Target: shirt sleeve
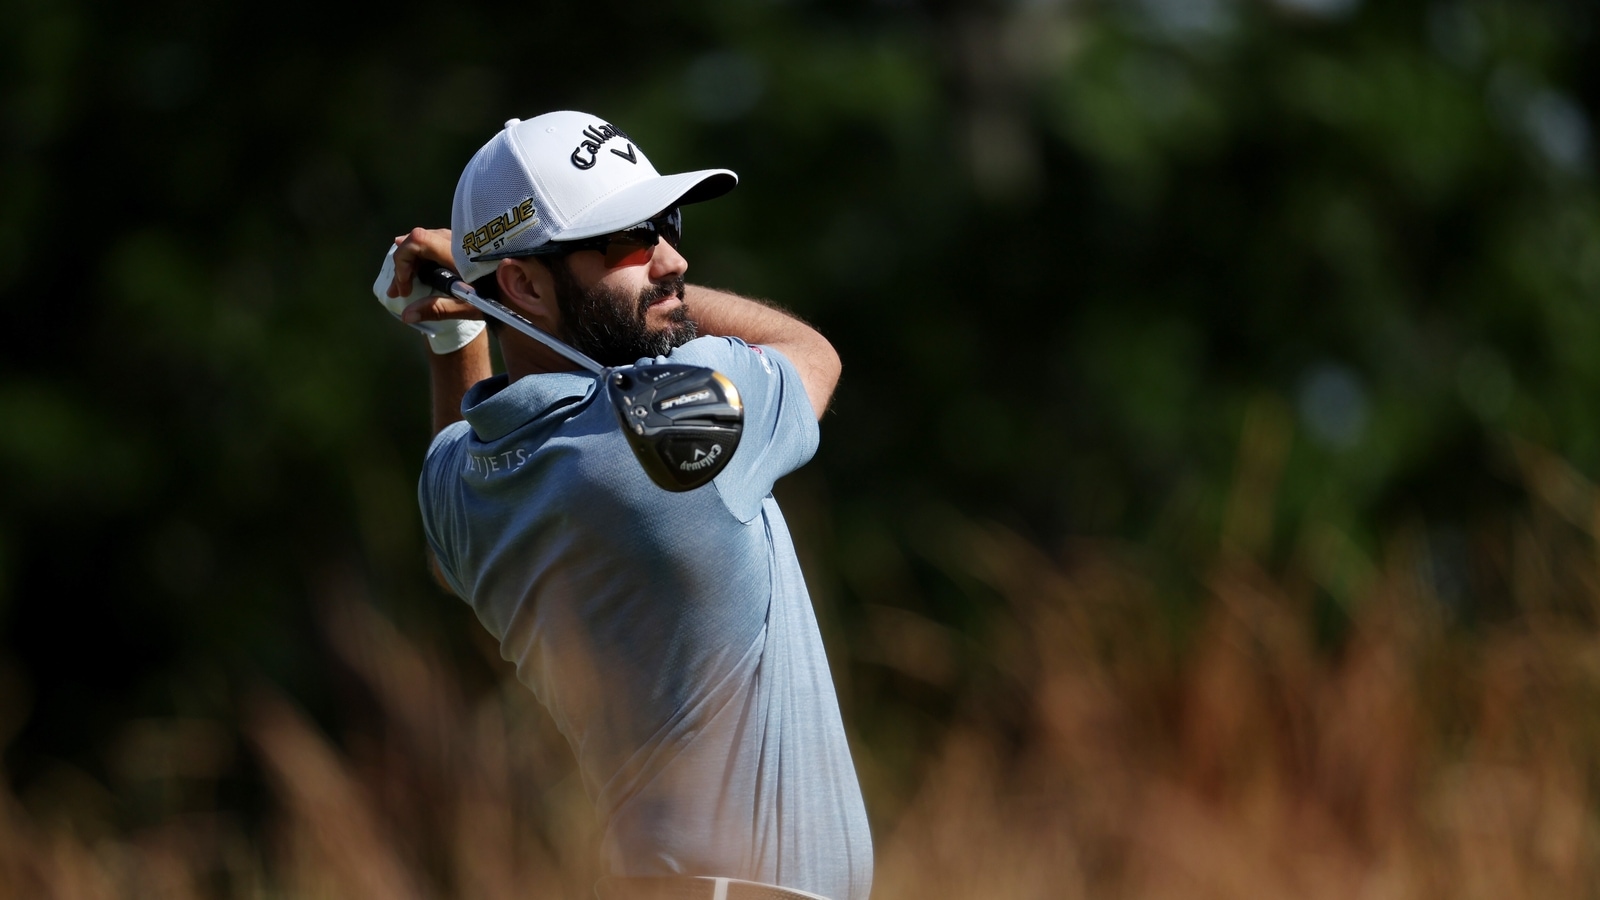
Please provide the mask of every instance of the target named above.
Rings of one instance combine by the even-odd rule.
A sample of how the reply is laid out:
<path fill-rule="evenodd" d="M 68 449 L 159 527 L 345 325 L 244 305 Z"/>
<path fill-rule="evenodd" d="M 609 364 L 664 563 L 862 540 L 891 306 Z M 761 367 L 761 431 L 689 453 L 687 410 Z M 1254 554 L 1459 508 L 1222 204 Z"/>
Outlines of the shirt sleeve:
<path fill-rule="evenodd" d="M 737 338 L 716 336 L 693 340 L 672 352 L 671 361 L 711 367 L 733 381 L 744 405 L 743 433 L 731 460 L 712 482 L 729 511 L 742 522 L 750 522 L 760 514 L 762 504 L 778 479 L 808 462 L 816 451 L 820 434 L 814 411 L 797 370 L 782 354 L 766 346 L 750 345 Z"/>
<path fill-rule="evenodd" d="M 465 421 L 458 421 L 441 430 L 433 439 L 426 454 L 418 489 L 418 496 L 424 534 L 446 581 L 454 592 L 465 600 L 468 596 L 456 574 L 456 561 L 450 549 L 455 546 L 457 515 L 455 492 L 449 489 L 459 475 L 458 449 L 470 427 Z"/>

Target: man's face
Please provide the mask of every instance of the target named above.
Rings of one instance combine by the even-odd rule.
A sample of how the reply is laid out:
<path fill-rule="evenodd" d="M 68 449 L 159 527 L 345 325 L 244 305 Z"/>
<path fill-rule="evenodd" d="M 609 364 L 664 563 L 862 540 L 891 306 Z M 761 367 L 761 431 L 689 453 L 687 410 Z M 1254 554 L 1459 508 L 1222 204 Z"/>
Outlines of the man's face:
<path fill-rule="evenodd" d="M 630 365 L 642 357 L 661 356 L 697 336 L 697 327 L 684 303 L 683 266 L 641 265 L 612 270 L 594 264 L 601 254 L 590 251 L 548 259 L 565 340 L 606 366 Z M 663 243 L 657 247 L 657 254 L 674 253 Z"/>

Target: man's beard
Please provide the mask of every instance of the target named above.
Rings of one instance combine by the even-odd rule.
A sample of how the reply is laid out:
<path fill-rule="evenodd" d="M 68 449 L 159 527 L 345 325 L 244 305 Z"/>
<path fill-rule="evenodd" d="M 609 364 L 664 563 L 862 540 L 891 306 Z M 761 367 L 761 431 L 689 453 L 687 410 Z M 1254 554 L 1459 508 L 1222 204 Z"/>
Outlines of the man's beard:
<path fill-rule="evenodd" d="M 646 323 L 647 309 L 654 303 L 669 297 L 683 299 L 685 282 L 681 274 L 652 284 L 633 299 L 618 289 L 598 284 L 587 290 L 578 285 L 564 258 L 557 257 L 549 267 L 553 277 L 557 304 L 561 314 L 567 341 L 605 366 L 629 365 L 644 357 L 662 356 L 697 336 L 697 324 L 689 317 L 687 306 L 680 304 L 668 313 L 668 324 L 661 330 L 652 331 Z"/>

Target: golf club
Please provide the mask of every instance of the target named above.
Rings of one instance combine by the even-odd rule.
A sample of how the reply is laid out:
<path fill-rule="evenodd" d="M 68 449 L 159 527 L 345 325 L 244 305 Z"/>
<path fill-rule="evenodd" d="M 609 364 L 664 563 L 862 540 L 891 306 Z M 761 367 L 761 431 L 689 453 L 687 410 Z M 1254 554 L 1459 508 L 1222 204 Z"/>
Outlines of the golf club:
<path fill-rule="evenodd" d="M 653 482 L 673 493 L 691 490 L 711 481 L 729 463 L 742 435 L 743 405 L 736 386 L 722 374 L 709 368 L 671 363 L 607 367 L 544 331 L 510 307 L 480 295 L 459 276 L 434 262 L 420 261 L 416 277 L 435 290 L 458 299 L 534 339 L 595 375 L 604 385 L 630 447 Z"/>

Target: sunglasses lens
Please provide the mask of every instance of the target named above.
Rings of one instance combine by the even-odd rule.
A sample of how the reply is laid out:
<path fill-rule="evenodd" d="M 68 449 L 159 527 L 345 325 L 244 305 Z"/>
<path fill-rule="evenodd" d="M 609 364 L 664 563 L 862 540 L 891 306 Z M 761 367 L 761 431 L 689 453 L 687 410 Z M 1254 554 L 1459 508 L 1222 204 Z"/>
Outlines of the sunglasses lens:
<path fill-rule="evenodd" d="M 650 262 L 654 252 L 655 241 L 642 245 L 635 241 L 613 238 L 605 251 L 605 263 L 608 268 L 642 265 Z"/>
<path fill-rule="evenodd" d="M 664 238 L 675 250 L 679 247 L 681 239 L 681 213 L 678 207 L 674 207 L 656 218 L 608 236 L 604 251 L 605 263 L 610 268 L 641 265 L 650 262 L 657 241 Z"/>

